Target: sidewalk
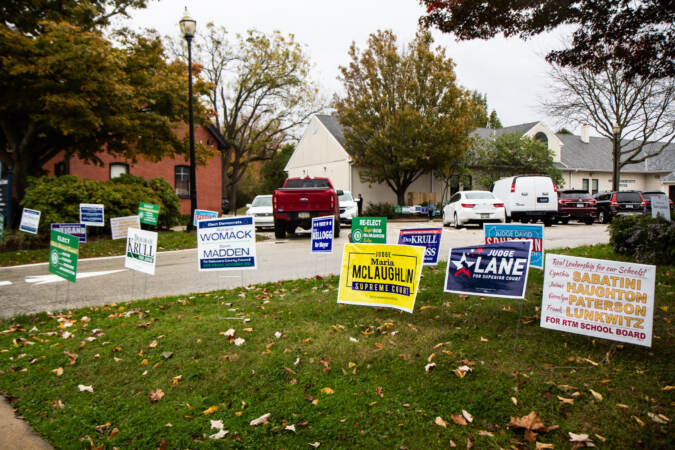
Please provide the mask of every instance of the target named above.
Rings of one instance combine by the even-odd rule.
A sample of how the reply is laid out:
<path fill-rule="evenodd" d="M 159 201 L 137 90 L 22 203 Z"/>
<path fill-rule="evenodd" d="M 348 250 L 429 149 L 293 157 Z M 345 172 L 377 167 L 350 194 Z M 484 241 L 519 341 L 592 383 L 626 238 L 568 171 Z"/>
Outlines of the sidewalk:
<path fill-rule="evenodd" d="M 4 396 L 0 396 L 0 448 L 7 450 L 50 450 L 54 448 L 45 441 L 23 420 L 15 416 L 13 409 Z"/>

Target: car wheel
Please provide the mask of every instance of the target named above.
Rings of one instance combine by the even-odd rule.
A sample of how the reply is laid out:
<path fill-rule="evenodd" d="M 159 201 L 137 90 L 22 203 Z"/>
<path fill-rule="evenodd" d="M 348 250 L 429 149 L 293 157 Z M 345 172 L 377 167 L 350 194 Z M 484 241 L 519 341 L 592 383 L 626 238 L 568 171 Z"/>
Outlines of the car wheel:
<path fill-rule="evenodd" d="M 569 219 L 567 218 L 563 219 L 560 219 L 560 222 L 563 224 L 567 225 L 569 223 Z"/>
<path fill-rule="evenodd" d="M 548 227 L 552 226 L 553 222 L 553 218 L 549 216 L 548 216 L 544 218 L 543 219 L 543 223 L 545 227 Z"/>
<path fill-rule="evenodd" d="M 446 216 L 445 211 L 443 211 L 442 218 L 442 223 L 444 227 L 448 225 L 446 220 Z"/>
<path fill-rule="evenodd" d="M 606 215 L 604 211 L 599 211 L 598 216 L 598 222 L 602 224 L 603 224 L 607 223 L 607 219 Z"/>
<path fill-rule="evenodd" d="M 338 226 L 334 227 L 334 238 L 339 238 L 340 234 L 340 226 L 338 222 Z"/>
<path fill-rule="evenodd" d="M 461 229 L 462 227 L 462 226 L 458 219 L 457 213 L 455 213 L 454 216 L 454 227 L 457 229 Z"/>
<path fill-rule="evenodd" d="M 584 218 L 584 223 L 588 225 L 592 225 L 594 221 L 593 217 L 589 217 L 585 219 Z"/>
<path fill-rule="evenodd" d="M 280 239 L 282 239 L 286 238 L 286 233 L 285 224 L 282 222 L 275 222 L 274 224 L 275 234 L 275 238 Z"/>

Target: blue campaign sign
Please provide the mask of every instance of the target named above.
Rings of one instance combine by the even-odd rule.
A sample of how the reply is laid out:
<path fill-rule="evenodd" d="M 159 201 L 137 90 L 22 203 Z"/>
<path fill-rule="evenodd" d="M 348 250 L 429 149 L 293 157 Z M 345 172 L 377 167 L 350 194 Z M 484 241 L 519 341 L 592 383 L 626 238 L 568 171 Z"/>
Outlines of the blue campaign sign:
<path fill-rule="evenodd" d="M 325 216 L 323 217 L 318 217 L 312 218 L 311 241 L 311 252 L 332 253 L 333 244 L 334 222 L 334 216 Z"/>
<path fill-rule="evenodd" d="M 72 236 L 78 237 L 80 243 L 86 243 L 86 225 L 81 223 L 51 223 L 51 230 L 55 230 Z"/>
<path fill-rule="evenodd" d="M 544 230 L 543 225 L 513 224 L 484 224 L 484 229 L 485 243 L 490 244 L 515 240 L 530 240 L 532 243 L 530 266 L 540 269 L 543 269 L 543 255 L 544 251 L 543 244 L 543 236 Z"/>
<path fill-rule="evenodd" d="M 440 244 L 443 228 L 420 228 L 418 229 L 401 229 L 400 232 L 398 242 L 399 245 L 407 245 L 420 246 L 425 248 L 424 261 L 424 265 L 436 265 L 438 261 Z"/>
<path fill-rule="evenodd" d="M 196 209 L 195 208 L 193 220 L 193 225 L 196 227 L 199 220 L 218 218 L 218 212 L 215 211 Z"/>
<path fill-rule="evenodd" d="M 104 204 L 84 204 L 80 203 L 80 223 L 90 226 L 105 226 L 104 219 Z"/>
<path fill-rule="evenodd" d="M 445 292 L 473 295 L 524 299 L 528 270 L 531 248 L 531 241 L 509 241 L 500 243 L 466 247 L 452 248 L 449 254 L 444 288 Z"/>
<path fill-rule="evenodd" d="M 256 269 L 256 254 L 254 224 L 252 216 L 239 216 L 227 218 L 200 220 L 197 225 L 198 257 L 199 271 Z"/>

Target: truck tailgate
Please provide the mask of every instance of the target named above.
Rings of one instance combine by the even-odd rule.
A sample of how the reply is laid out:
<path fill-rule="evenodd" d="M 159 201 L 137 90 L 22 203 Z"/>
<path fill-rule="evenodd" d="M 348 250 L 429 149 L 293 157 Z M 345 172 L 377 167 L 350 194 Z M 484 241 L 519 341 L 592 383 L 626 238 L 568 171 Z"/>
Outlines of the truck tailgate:
<path fill-rule="evenodd" d="M 320 188 L 313 189 L 311 188 L 290 188 L 286 189 L 282 188 L 275 191 L 274 195 L 274 199 L 276 203 L 276 210 L 280 212 L 311 211 L 331 211 L 335 208 L 334 201 L 331 190 Z"/>

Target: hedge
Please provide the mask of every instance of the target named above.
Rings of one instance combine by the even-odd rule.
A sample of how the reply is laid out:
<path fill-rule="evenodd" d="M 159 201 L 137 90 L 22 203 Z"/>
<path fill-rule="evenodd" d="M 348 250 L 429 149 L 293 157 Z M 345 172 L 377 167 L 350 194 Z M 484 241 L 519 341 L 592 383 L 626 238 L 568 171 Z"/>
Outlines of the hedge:
<path fill-rule="evenodd" d="M 668 221 L 661 217 L 655 218 L 648 216 L 616 216 L 609 225 L 610 237 L 610 242 L 615 252 L 635 259 L 636 262 L 654 264 L 672 264 L 675 259 L 675 223 Z"/>

